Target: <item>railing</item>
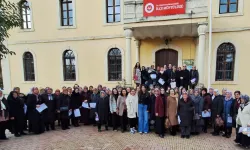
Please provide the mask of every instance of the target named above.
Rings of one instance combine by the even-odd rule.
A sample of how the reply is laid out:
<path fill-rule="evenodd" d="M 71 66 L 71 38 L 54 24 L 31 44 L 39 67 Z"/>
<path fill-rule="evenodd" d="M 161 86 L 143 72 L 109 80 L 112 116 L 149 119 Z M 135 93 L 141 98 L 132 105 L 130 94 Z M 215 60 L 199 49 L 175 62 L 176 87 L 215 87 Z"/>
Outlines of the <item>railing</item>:
<path fill-rule="evenodd" d="M 189 18 L 190 16 L 191 10 L 193 14 L 192 18 L 207 17 L 208 15 L 208 0 L 186 0 L 186 12 L 185 14 L 177 15 L 162 16 L 156 17 L 143 17 L 143 0 L 124 0 L 124 18 L 123 16 L 124 23 L 142 22 L 149 21 L 165 20 L 178 19 Z"/>

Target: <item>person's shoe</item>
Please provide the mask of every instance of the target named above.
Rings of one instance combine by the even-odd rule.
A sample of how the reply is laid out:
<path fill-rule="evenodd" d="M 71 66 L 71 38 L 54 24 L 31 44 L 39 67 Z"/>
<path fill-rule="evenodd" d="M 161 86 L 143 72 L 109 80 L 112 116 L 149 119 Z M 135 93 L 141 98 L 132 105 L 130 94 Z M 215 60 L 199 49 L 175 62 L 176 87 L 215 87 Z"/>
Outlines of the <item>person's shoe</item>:
<path fill-rule="evenodd" d="M 50 129 L 53 130 L 55 130 L 55 128 Z"/>
<path fill-rule="evenodd" d="M 108 127 L 105 127 L 105 130 L 108 131 Z"/>
<path fill-rule="evenodd" d="M 68 127 L 66 127 L 66 129 L 71 129 Z"/>
<path fill-rule="evenodd" d="M 221 135 L 224 137 L 225 137 L 228 135 L 226 134 Z"/>
<path fill-rule="evenodd" d="M 62 128 L 62 130 L 66 130 L 66 128 Z"/>
<path fill-rule="evenodd" d="M 124 130 L 121 130 L 121 133 L 124 133 Z"/>
<path fill-rule="evenodd" d="M 2 137 L 4 138 L 0 138 L 0 140 L 8 140 L 8 138 L 6 137 Z"/>
<path fill-rule="evenodd" d="M 20 137 L 22 135 L 19 134 L 15 134 L 15 137 Z"/>
<path fill-rule="evenodd" d="M 186 135 L 186 139 L 189 139 L 190 138 L 189 134 L 187 137 Z"/>
<path fill-rule="evenodd" d="M 101 132 L 101 129 L 98 129 L 98 132 Z"/>
<path fill-rule="evenodd" d="M 148 132 L 144 132 L 144 134 L 148 134 Z"/>
<path fill-rule="evenodd" d="M 160 138 L 164 138 L 164 135 L 159 135 Z"/>
<path fill-rule="evenodd" d="M 27 135 L 27 133 L 23 132 L 21 132 L 21 135 Z"/>
<path fill-rule="evenodd" d="M 135 133 L 138 131 L 134 128 L 132 128 Z"/>
<path fill-rule="evenodd" d="M 226 138 L 231 138 L 231 135 L 227 135 Z"/>
<path fill-rule="evenodd" d="M 185 138 L 185 136 L 183 135 L 181 135 L 181 138 Z"/>
<path fill-rule="evenodd" d="M 141 134 L 142 134 L 142 132 L 138 132 Z"/>
<path fill-rule="evenodd" d="M 134 128 L 130 128 L 130 133 L 133 134 L 135 133 L 133 129 Z"/>
<path fill-rule="evenodd" d="M 215 136 L 219 136 L 219 134 L 218 133 L 214 133 L 211 135 Z"/>

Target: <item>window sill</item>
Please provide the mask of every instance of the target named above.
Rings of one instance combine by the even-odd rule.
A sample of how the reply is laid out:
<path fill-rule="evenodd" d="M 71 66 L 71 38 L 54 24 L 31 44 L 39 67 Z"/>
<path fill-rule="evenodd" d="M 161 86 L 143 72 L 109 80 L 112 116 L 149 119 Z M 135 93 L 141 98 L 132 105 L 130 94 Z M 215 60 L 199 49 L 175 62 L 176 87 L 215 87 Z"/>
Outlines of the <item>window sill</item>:
<path fill-rule="evenodd" d="M 215 81 L 211 84 L 216 85 L 236 85 L 239 84 L 235 81 Z"/>
<path fill-rule="evenodd" d="M 103 27 L 104 26 L 118 26 L 124 24 L 121 22 L 114 22 L 112 23 L 104 23 Z"/>
<path fill-rule="evenodd" d="M 26 84 L 36 84 L 36 81 L 24 81 L 21 83 Z"/>
<path fill-rule="evenodd" d="M 65 84 L 78 84 L 78 81 L 63 81 L 60 83 Z"/>
<path fill-rule="evenodd" d="M 117 84 L 118 86 L 118 82 L 123 82 L 121 81 L 105 81 L 105 84 Z"/>
<path fill-rule="evenodd" d="M 230 17 L 239 16 L 243 16 L 243 12 L 239 12 L 235 13 L 231 13 L 219 14 L 216 15 L 215 18 L 226 17 Z"/>
<path fill-rule="evenodd" d="M 59 25 L 58 30 L 71 29 L 76 29 L 76 26 L 60 26 Z"/>
<path fill-rule="evenodd" d="M 19 29 L 18 33 L 19 31 L 19 33 L 28 32 L 34 32 L 36 30 L 33 28 L 29 29 Z"/>

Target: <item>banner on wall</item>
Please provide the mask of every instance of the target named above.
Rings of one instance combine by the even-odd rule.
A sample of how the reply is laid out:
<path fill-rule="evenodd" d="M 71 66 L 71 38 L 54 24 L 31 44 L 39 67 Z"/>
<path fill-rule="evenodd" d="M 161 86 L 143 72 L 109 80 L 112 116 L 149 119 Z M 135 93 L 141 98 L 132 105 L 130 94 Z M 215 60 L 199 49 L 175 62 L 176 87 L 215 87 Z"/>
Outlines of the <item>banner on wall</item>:
<path fill-rule="evenodd" d="M 155 16 L 176 15 L 174 14 L 185 14 L 186 0 L 144 0 L 144 4 L 143 5 L 144 9 L 143 13 L 144 17 Z"/>

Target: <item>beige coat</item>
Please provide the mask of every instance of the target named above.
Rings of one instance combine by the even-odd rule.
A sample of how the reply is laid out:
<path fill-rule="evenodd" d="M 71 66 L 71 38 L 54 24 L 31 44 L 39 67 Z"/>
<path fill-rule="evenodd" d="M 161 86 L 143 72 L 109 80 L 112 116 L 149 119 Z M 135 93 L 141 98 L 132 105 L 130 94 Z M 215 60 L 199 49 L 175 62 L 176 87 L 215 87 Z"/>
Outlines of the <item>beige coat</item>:
<path fill-rule="evenodd" d="M 171 126 L 178 125 L 177 113 L 178 103 L 178 98 L 173 97 L 169 96 L 167 98 L 167 103 L 166 108 L 167 106 L 166 111 L 167 109 L 166 114 L 166 115 L 169 119 L 170 123 Z"/>
<path fill-rule="evenodd" d="M 242 126 L 243 127 L 248 127 L 246 126 L 250 125 L 250 102 L 243 110 L 242 112 L 241 108 L 238 109 L 238 113 L 236 121 L 237 121 L 237 124 Z"/>
<path fill-rule="evenodd" d="M 118 114 L 119 116 L 123 116 L 123 113 L 126 108 L 126 97 L 119 96 L 117 100 L 117 106 Z"/>

